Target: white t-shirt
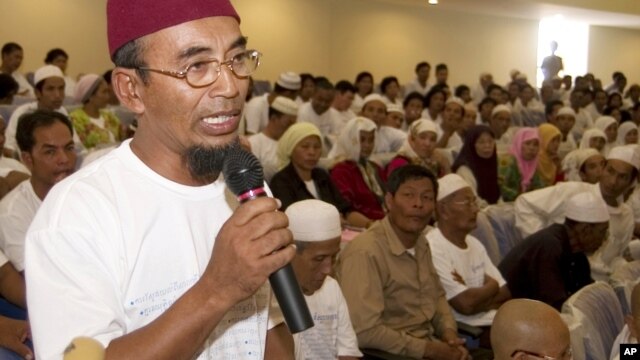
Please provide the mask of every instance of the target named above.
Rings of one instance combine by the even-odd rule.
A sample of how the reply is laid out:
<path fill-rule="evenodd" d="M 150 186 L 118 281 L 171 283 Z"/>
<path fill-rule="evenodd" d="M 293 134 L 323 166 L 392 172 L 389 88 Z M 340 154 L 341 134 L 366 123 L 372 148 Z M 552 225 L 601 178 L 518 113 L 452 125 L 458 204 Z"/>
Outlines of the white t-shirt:
<path fill-rule="evenodd" d="M 252 152 L 258 159 L 263 167 L 265 180 L 269 182 L 278 170 L 277 156 L 276 155 L 278 142 L 268 137 L 264 133 L 260 132 L 247 138 L 250 143 Z"/>
<path fill-rule="evenodd" d="M 411 82 L 406 84 L 404 88 L 404 97 L 406 98 L 409 94 L 413 92 L 417 92 L 423 96 L 424 97 L 427 93 L 431 87 L 431 85 L 427 82 L 424 87 L 422 85 L 417 78 L 414 78 Z"/>
<path fill-rule="evenodd" d="M 394 153 L 398 151 L 406 139 L 408 135 L 402 130 L 387 126 L 381 126 L 377 128 L 375 138 L 375 142 L 374 153 Z"/>
<path fill-rule="evenodd" d="M 304 295 L 314 321 L 314 327 L 300 333 L 293 335 L 295 347 L 295 360 L 336 359 L 340 356 L 348 356 L 361 357 L 362 355 L 358 348 L 357 338 L 352 326 L 349 315 L 347 304 L 336 280 L 328 276 L 320 289 L 310 296 Z"/>
<path fill-rule="evenodd" d="M 80 334 L 91 337 L 106 345 L 113 339 L 145 326 L 157 318 L 193 285 L 198 281 L 209 263 L 216 236 L 237 205 L 236 198 L 227 191 L 223 180 L 199 187 L 181 185 L 160 176 L 134 155 L 128 139 L 121 146 L 60 182 L 48 194 L 27 235 L 26 247 L 27 287 L 31 329 L 38 359 L 59 359 L 70 340 Z M 205 343 L 197 359 L 262 359 L 265 345 L 271 289 L 266 283 L 254 295 L 239 303 L 226 313 Z"/>
<path fill-rule="evenodd" d="M 576 112 L 575 123 L 571 131 L 575 139 L 581 139 L 583 132 L 594 127 L 594 120 L 591 116 L 584 108 L 580 108 L 578 112 Z"/>
<path fill-rule="evenodd" d="M 27 103 L 20 106 L 13 112 L 7 125 L 6 134 L 5 147 L 14 151 L 19 151 L 18 145 L 16 139 L 16 133 L 19 119 L 23 114 L 27 113 L 32 112 L 38 109 L 38 105 L 37 100 L 33 102 Z M 56 111 L 65 115 L 65 117 L 69 115 L 64 107 L 60 107 Z M 74 131 L 74 143 L 77 136 Z"/>
<path fill-rule="evenodd" d="M 13 264 L 18 271 L 25 271 L 24 259 L 25 239 L 28 229 L 42 202 L 35 193 L 32 185 L 29 180 L 25 180 L 17 186 L 0 201 L 0 247 Z"/>
<path fill-rule="evenodd" d="M 330 139 L 333 144 L 343 126 L 343 125 L 336 110 L 331 108 L 321 114 L 316 113 L 313 108 L 311 102 L 307 102 L 299 106 L 297 118 L 298 122 L 309 122 L 315 125 L 319 129 L 321 134 L 326 138 Z"/>
<path fill-rule="evenodd" d="M 245 104 L 244 110 L 244 114 L 246 126 L 246 133 L 257 134 L 267 126 L 268 122 L 268 113 L 269 105 L 268 98 L 269 94 L 267 93 L 261 96 L 252 98 L 249 102 Z"/>
<path fill-rule="evenodd" d="M 438 228 L 434 228 L 426 236 L 431 250 L 433 262 L 445 292 L 448 301 L 470 288 L 481 287 L 484 283 L 485 274 L 497 281 L 500 287 L 504 286 L 506 283 L 499 271 L 491 261 L 483 245 L 473 236 L 467 235 L 466 239 L 467 249 L 461 249 L 446 239 Z M 492 324 L 496 310 L 489 311 L 467 316 L 459 313 L 452 308 L 453 313 L 456 320 L 475 326 L 486 326 Z M 453 273 L 455 272 L 460 275 L 466 286 L 454 280 Z"/>
<path fill-rule="evenodd" d="M 0 177 L 6 177 L 10 172 L 15 171 L 21 172 L 26 174 L 30 174 L 30 172 L 26 166 L 22 163 L 14 159 L 10 158 L 0 155 Z"/>

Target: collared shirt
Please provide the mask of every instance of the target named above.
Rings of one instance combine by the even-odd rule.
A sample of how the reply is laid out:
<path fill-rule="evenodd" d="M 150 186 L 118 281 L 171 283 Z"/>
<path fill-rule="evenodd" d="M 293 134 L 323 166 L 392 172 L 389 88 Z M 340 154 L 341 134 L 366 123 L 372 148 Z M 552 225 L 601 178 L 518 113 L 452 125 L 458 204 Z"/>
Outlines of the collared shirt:
<path fill-rule="evenodd" d="M 425 236 L 429 228 L 425 229 L 414 246 L 415 255 L 405 248 L 393 229 L 387 216 L 382 220 L 377 222 L 347 245 L 341 254 L 337 269 L 337 274 L 350 311 L 351 319 L 361 348 L 372 348 L 415 358 L 422 358 L 426 344 L 440 337 L 447 328 L 456 331 L 457 327 L 438 276 L 431 259 L 431 254 Z"/>

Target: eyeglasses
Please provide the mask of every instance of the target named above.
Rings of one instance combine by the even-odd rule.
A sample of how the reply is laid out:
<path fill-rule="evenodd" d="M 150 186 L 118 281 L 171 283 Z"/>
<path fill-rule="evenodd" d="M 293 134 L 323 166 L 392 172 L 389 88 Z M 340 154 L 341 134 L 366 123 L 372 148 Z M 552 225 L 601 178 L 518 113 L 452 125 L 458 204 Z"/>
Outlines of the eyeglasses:
<path fill-rule="evenodd" d="M 449 201 L 449 203 L 460 205 L 461 205 L 468 208 L 476 207 L 477 208 L 478 206 L 476 197 L 472 198 L 468 198 L 464 200 L 453 201 Z"/>
<path fill-rule="evenodd" d="M 243 78 L 251 75 L 258 67 L 260 63 L 261 53 L 255 50 L 246 50 L 223 62 L 210 58 L 196 61 L 190 64 L 182 71 L 176 71 L 160 69 L 155 69 L 147 67 L 138 67 L 137 70 L 150 71 L 186 80 L 189 85 L 196 88 L 208 86 L 214 83 L 218 78 L 221 72 L 222 65 L 228 66 L 231 71 L 237 76 Z"/>
<path fill-rule="evenodd" d="M 572 351 L 569 347 L 560 357 L 553 357 L 545 355 L 537 354 L 537 353 L 524 350 L 516 350 L 512 352 L 510 357 L 512 358 L 518 354 L 518 353 L 523 354 L 529 357 L 534 357 L 539 359 L 548 360 L 571 360 L 573 359 L 572 355 Z"/>

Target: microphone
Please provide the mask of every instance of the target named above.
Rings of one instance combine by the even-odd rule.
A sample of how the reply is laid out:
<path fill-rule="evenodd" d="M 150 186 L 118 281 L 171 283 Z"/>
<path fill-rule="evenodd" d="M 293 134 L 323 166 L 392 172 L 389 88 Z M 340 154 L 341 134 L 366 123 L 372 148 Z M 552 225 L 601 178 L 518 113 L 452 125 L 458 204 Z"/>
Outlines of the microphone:
<path fill-rule="evenodd" d="M 239 202 L 243 203 L 259 197 L 267 196 L 264 186 L 263 170 L 257 158 L 251 153 L 244 150 L 238 146 L 234 146 L 227 154 L 223 168 L 225 181 L 229 189 L 236 195 Z M 269 280 L 276 298 L 282 310 L 287 325 L 292 335 L 314 326 L 311 315 L 290 263 L 270 274 Z"/>
<path fill-rule="evenodd" d="M 105 356 L 105 349 L 100 342 L 94 339 L 86 337 L 75 337 L 64 351 L 63 360 L 104 360 Z"/>

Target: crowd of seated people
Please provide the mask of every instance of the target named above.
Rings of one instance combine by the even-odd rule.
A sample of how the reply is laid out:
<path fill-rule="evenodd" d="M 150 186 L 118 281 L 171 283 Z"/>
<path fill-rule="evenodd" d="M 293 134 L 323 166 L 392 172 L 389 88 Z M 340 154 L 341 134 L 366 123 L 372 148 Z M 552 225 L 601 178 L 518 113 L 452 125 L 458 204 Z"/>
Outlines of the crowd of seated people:
<path fill-rule="evenodd" d="M 482 73 L 477 84 L 449 86 L 447 64 L 437 64 L 433 83 L 430 63 L 417 63 L 414 80 L 402 86 L 397 76 L 384 77 L 378 86 L 370 72 L 358 73 L 354 82 L 286 71 L 279 75 L 271 91 L 246 98 L 241 137 L 262 163 L 270 189 L 292 220 L 297 215 L 304 219 L 290 224 L 299 248 L 294 265 L 307 301 L 323 311 L 337 311 L 322 301 L 337 301 L 339 322 L 327 322 L 322 330 L 296 337 L 298 358 L 323 358 L 315 350 L 343 359 L 362 356 L 358 347 L 370 356 L 443 359 L 491 356 L 478 350 L 491 349 L 490 329 L 499 307 L 513 297 L 540 300 L 560 311 L 564 300 L 595 279 L 605 281 L 621 266 L 634 260 L 635 236 L 640 235 L 640 190 L 636 187 L 640 165 L 638 130 L 640 123 L 640 85 L 627 87 L 626 75 L 617 72 L 607 88 L 592 75 L 547 79 L 539 89 L 521 73 L 512 70 L 509 84 L 494 84 L 492 73 Z M 0 329 L 13 328 L 11 340 L 0 330 L 0 345 L 24 356 L 30 354 L 24 288 L 24 236 L 31 220 L 50 188 L 82 166 L 134 134 L 135 124 L 118 118 L 124 114 L 114 98 L 108 75 L 86 74 L 74 80 L 65 73 L 69 55 L 59 48 L 48 52 L 44 65 L 28 77 L 18 72 L 24 51 L 17 43 L 4 44 L 0 72 L 0 137 L 3 150 L 0 160 L 0 264 L 0 300 L 6 300 L 6 308 L 0 307 Z M 491 260 L 484 245 L 489 239 L 471 233 L 479 226 L 480 215 L 495 223 L 491 210 L 507 205 L 520 236 L 517 245 L 507 250 L 499 263 Z M 479 341 L 461 339 L 457 321 L 483 328 Z M 356 231 L 358 235 L 339 250 L 340 228 Z M 331 231 L 321 235 L 323 226 L 303 226 L 324 213 L 329 218 L 316 220 Z M 313 200 L 332 205 L 327 210 Z"/>

